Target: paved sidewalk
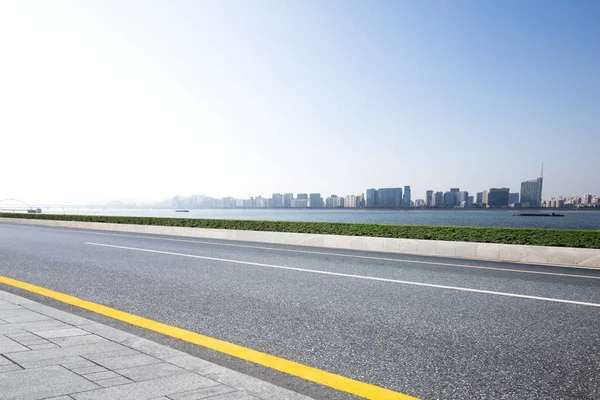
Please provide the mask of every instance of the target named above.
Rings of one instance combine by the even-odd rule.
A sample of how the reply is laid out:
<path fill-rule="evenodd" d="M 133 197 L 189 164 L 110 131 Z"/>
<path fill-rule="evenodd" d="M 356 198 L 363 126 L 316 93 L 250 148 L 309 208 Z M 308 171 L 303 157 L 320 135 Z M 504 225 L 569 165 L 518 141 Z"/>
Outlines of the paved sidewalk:
<path fill-rule="evenodd" d="M 0 290 L 0 400 L 39 400 L 43 399 L 64 400 L 128 400 L 183 400 L 208 399 L 212 400 L 255 399 L 291 399 L 304 400 L 309 398 L 291 391 L 200 359 L 182 352 L 133 335 L 38 303 Z"/>

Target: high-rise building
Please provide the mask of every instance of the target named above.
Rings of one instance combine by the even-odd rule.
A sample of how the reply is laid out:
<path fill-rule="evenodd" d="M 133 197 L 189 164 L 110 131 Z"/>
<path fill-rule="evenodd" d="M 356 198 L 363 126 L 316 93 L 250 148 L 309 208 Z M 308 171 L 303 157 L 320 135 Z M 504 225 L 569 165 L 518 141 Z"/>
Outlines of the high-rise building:
<path fill-rule="evenodd" d="M 445 192 L 443 196 L 443 205 L 447 207 L 453 207 L 455 204 L 455 193 L 450 191 L 446 192 Z"/>
<path fill-rule="evenodd" d="M 541 203 L 542 196 L 542 192 L 543 178 L 540 177 L 534 180 L 527 181 L 521 182 L 521 187 L 520 202 L 522 207 L 539 207 Z"/>
<path fill-rule="evenodd" d="M 444 193 L 440 191 L 436 192 L 435 192 L 432 197 L 432 207 L 440 207 L 444 206 Z"/>
<path fill-rule="evenodd" d="M 591 204 L 592 202 L 593 195 L 588 193 L 587 193 L 582 196 L 582 203 L 585 204 Z"/>
<path fill-rule="evenodd" d="M 483 192 L 477 192 L 476 197 L 476 202 L 481 204 L 482 202 L 483 204 Z"/>
<path fill-rule="evenodd" d="M 323 200 L 320 194 L 321 193 L 311 193 L 309 196 L 309 207 L 312 208 L 322 208 L 323 206 Z"/>
<path fill-rule="evenodd" d="M 452 206 L 456 206 L 459 205 L 459 199 L 458 197 L 460 192 L 460 188 L 452 188 L 451 187 L 450 192 L 453 193 L 453 202 Z"/>
<path fill-rule="evenodd" d="M 489 190 L 484 190 L 482 193 L 482 199 L 481 203 L 487 205 L 488 200 Z"/>
<path fill-rule="evenodd" d="M 465 202 L 465 206 L 468 198 L 468 192 L 466 191 L 461 191 L 457 193 L 457 199 L 458 199 L 457 203 L 460 204 L 464 202 Z"/>
<path fill-rule="evenodd" d="M 433 191 L 431 190 L 427 190 L 426 193 L 425 203 L 425 207 L 432 207 L 433 195 Z"/>
<path fill-rule="evenodd" d="M 364 192 L 359 195 L 360 200 L 357 200 L 357 208 L 364 208 L 366 203 L 365 196 Z"/>
<path fill-rule="evenodd" d="M 309 199 L 308 194 L 304 193 L 298 193 L 297 195 L 297 199 L 302 200 L 307 200 Z"/>
<path fill-rule="evenodd" d="M 360 196 L 350 195 L 349 195 L 344 198 L 344 208 L 359 208 L 360 206 Z"/>
<path fill-rule="evenodd" d="M 283 206 L 283 197 L 282 195 L 278 193 L 274 193 L 272 196 L 272 205 L 269 207 L 278 208 L 282 208 Z"/>
<path fill-rule="evenodd" d="M 488 207 L 494 208 L 495 207 L 507 207 L 509 204 L 509 194 L 510 188 L 491 188 L 491 189 L 484 191 L 484 203 L 486 203 Z"/>
<path fill-rule="evenodd" d="M 296 198 L 298 199 L 293 199 L 291 203 L 291 208 L 307 208 L 309 200 L 307 199 L 300 199 Z"/>
<path fill-rule="evenodd" d="M 343 198 L 336 195 L 332 195 L 326 199 L 325 203 L 325 207 L 328 208 L 337 208 L 344 207 L 344 200 Z"/>
<path fill-rule="evenodd" d="M 519 203 L 519 193 L 509 193 L 509 204 L 512 204 Z"/>
<path fill-rule="evenodd" d="M 365 207 L 368 208 L 373 208 L 377 207 L 377 190 L 373 188 L 369 189 L 367 189 L 366 194 L 366 202 Z"/>
<path fill-rule="evenodd" d="M 384 208 L 400 208 L 402 205 L 402 188 L 382 188 L 377 190 L 377 199 L 376 201 L 377 207 Z"/>
<path fill-rule="evenodd" d="M 283 207 L 285 208 L 289 208 L 291 207 L 291 203 L 293 199 L 293 193 L 285 193 L 283 199 Z"/>
<path fill-rule="evenodd" d="M 469 207 L 473 205 L 474 201 L 474 196 L 468 196 L 467 201 L 467 207 Z"/>
<path fill-rule="evenodd" d="M 525 181 L 521 183 L 521 195 L 520 202 L 522 207 L 540 207 L 542 200 L 543 176 L 543 163 L 540 177 L 534 180 Z"/>
<path fill-rule="evenodd" d="M 408 208 L 411 206 L 411 190 L 410 186 L 404 186 L 403 205 L 403 207 Z"/>

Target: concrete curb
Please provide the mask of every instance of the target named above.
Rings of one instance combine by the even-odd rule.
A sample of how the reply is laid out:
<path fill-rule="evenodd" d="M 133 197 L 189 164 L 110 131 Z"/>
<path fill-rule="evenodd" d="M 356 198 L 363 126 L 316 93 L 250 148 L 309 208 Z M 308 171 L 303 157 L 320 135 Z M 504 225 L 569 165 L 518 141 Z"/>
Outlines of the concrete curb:
<path fill-rule="evenodd" d="M 447 257 L 467 259 L 522 263 L 600 269 L 600 249 L 587 249 L 482 243 L 367 237 L 276 232 L 247 231 L 199 228 L 157 226 L 68 221 L 1 218 L 0 222 L 45 226 L 146 234 L 241 241 L 352 250 Z"/>

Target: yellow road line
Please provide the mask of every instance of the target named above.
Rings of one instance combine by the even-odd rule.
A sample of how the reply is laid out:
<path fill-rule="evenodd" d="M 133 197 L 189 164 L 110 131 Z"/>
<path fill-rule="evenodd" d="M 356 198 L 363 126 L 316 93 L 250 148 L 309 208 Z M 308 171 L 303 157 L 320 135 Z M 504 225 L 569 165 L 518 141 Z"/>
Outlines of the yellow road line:
<path fill-rule="evenodd" d="M 485 270 L 554 276 L 600 280 L 600 276 L 583 275 L 566 273 L 536 271 L 512 268 L 492 267 L 439 262 L 435 261 L 425 261 L 385 257 L 370 256 L 322 251 L 280 248 L 276 247 L 248 245 L 187 239 L 158 237 L 160 236 L 153 234 L 136 235 L 134 234 L 125 234 L 91 231 L 86 228 L 52 228 L 40 225 L 29 225 L 23 224 L 18 227 L 23 227 L 63 232 L 70 230 L 80 230 L 87 234 L 107 236 L 135 238 L 164 241 L 190 243 L 213 245 L 217 246 L 247 248 L 285 252 L 296 253 L 314 254 L 370 260 L 387 261 L 401 263 L 419 264 L 436 266 L 441 267 L 450 267 Z M 485 260 L 489 262 L 514 264 L 531 265 L 538 265 L 543 267 L 558 268 L 570 268 L 570 267 L 548 264 L 534 264 L 523 262 L 516 262 Z M 454 258 L 451 256 L 425 255 L 417 255 L 416 256 L 425 257 Z M 581 269 L 593 271 L 598 271 L 598 268 L 593 268 L 581 266 L 577 266 L 577 269 Z M 286 245 L 289 246 L 302 246 L 300 245 Z M 215 240 L 226 240 L 224 239 L 212 239 Z M 400 256 L 404 253 L 398 253 Z"/>
<path fill-rule="evenodd" d="M 411 396 L 328 372 L 238 345 L 149 319 L 85 300 L 69 295 L 3 276 L 0 276 L 0 282 L 5 284 L 94 312 L 121 321 L 220 352 L 307 380 L 361 397 L 370 399 L 403 400 L 416 399 Z"/>

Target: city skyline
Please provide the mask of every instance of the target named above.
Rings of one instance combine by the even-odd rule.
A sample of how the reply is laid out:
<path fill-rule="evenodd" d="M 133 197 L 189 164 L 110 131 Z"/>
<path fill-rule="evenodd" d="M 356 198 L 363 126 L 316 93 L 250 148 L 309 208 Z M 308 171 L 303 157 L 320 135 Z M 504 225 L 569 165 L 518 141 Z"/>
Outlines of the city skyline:
<path fill-rule="evenodd" d="M 326 193 L 357 193 L 371 187 L 387 188 L 411 181 L 414 199 L 429 189 L 456 187 L 472 192 L 488 186 L 518 189 L 524 175 L 535 177 L 542 160 L 546 160 L 545 196 L 600 191 L 600 174 L 593 173 L 600 144 L 600 23 L 600 8 L 595 1 L 566 2 L 526 1 L 429 3 L 417 1 L 389 2 L 347 1 L 257 2 L 125 2 L 109 0 L 100 2 L 0 2 L 0 46 L 4 51 L 0 70 L 0 110 L 2 195 L 42 203 L 87 203 L 100 200 L 155 201 L 174 194 L 201 192 L 217 197 L 245 197 L 297 189 Z"/>

